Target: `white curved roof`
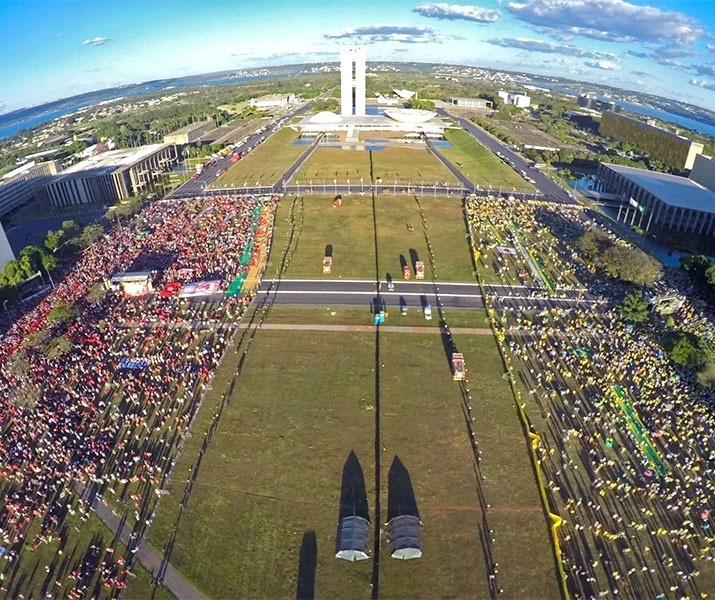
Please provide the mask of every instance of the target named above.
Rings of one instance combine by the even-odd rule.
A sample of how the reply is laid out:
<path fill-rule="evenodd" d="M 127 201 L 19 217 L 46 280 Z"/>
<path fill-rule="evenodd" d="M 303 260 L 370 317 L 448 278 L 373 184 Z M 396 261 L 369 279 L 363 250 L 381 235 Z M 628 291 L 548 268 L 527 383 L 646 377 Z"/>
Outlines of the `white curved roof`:
<path fill-rule="evenodd" d="M 420 123 L 428 121 L 436 116 L 436 112 L 420 109 L 415 109 L 395 108 L 393 109 L 385 109 L 384 112 L 386 115 L 394 120 L 401 122 L 414 123 Z"/>
<path fill-rule="evenodd" d="M 327 111 L 321 111 L 310 117 L 308 121 L 315 124 L 325 124 L 338 123 L 342 121 L 341 117 L 335 113 Z"/>

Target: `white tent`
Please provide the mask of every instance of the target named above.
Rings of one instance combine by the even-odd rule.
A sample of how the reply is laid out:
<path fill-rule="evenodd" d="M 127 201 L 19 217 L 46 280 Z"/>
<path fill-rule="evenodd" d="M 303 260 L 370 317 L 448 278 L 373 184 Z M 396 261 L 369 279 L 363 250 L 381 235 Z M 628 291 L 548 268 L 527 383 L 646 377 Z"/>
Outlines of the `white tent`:
<path fill-rule="evenodd" d="M 411 515 L 402 515 L 393 518 L 388 522 L 387 527 L 391 556 L 394 558 L 404 560 L 419 558 L 422 556 L 422 524 L 418 517 Z"/>
<path fill-rule="evenodd" d="M 352 562 L 368 559 L 368 541 L 370 524 L 368 520 L 362 517 L 356 516 L 348 516 L 341 519 L 338 526 L 336 545 L 336 558 Z"/>

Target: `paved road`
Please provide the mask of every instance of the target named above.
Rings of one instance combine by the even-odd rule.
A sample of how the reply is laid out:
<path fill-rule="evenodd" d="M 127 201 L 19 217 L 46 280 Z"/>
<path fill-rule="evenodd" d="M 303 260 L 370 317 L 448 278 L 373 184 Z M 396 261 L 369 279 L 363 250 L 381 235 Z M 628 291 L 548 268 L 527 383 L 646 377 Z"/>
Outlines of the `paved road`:
<path fill-rule="evenodd" d="M 461 283 L 395 280 L 393 291 L 388 291 L 386 282 L 380 282 L 378 299 L 378 287 L 373 280 L 305 280 L 282 279 L 269 291 L 273 303 L 277 305 L 321 306 L 345 306 L 376 307 L 376 302 L 383 301 L 388 308 L 406 307 L 420 309 L 429 304 L 435 308 L 440 301 L 445 308 L 475 310 L 485 307 L 479 286 L 475 283 Z M 549 307 L 587 306 L 599 303 L 582 290 L 559 290 L 559 298 L 546 298 L 543 290 L 526 286 L 512 286 L 490 285 L 485 288 L 497 306 L 543 309 Z M 267 293 L 274 280 L 265 278 L 257 291 L 256 297 L 259 301 Z"/>
<path fill-rule="evenodd" d="M 207 192 L 206 187 L 214 183 L 219 177 L 218 173 L 224 169 L 228 170 L 234 163 L 230 162 L 231 152 L 218 160 L 214 166 L 208 168 L 195 179 L 189 179 L 170 194 L 169 197 L 179 197 L 200 196 Z M 276 125 L 268 126 L 265 131 L 254 133 L 248 136 L 239 150 L 244 153 L 247 148 L 254 148 L 267 139 L 280 128 Z M 314 101 L 326 97 L 332 90 L 328 91 L 284 115 L 280 120 L 286 122 L 292 118 L 306 112 Z M 262 188 L 257 188 L 249 190 L 240 190 L 246 193 L 270 193 L 275 186 Z M 238 190 L 231 189 L 233 194 Z"/>
<path fill-rule="evenodd" d="M 479 141 L 483 145 L 494 153 L 499 152 L 512 162 L 514 169 L 519 172 L 523 170 L 535 181 L 535 186 L 547 200 L 572 204 L 576 203 L 575 199 L 564 189 L 544 174 L 535 169 L 530 169 L 530 164 L 519 155 L 511 150 L 508 146 L 468 120 L 449 114 L 446 110 L 439 108 L 435 111 L 445 117 L 451 118 Z"/>

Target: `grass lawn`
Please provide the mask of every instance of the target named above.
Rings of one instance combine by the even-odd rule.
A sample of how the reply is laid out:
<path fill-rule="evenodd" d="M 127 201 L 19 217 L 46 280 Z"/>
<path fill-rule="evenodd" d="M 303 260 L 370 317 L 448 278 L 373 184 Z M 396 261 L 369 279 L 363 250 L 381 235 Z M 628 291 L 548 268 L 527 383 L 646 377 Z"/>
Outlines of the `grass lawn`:
<path fill-rule="evenodd" d="M 305 306 L 276 305 L 270 308 L 266 323 L 277 324 L 349 325 L 373 325 L 373 310 L 367 307 L 361 308 L 346 306 L 338 306 L 326 308 Z M 489 324 L 485 321 L 486 313 L 482 310 L 468 310 L 446 309 L 445 313 L 450 327 L 488 328 Z M 425 320 L 421 310 L 411 309 L 406 316 L 401 316 L 398 311 L 390 310 L 388 319 L 385 324 L 389 326 L 422 327 L 432 327 L 435 333 L 439 332 L 439 321 L 436 315 L 431 321 Z M 249 310 L 244 320 L 249 320 L 253 308 Z"/>
<path fill-rule="evenodd" d="M 217 179 L 213 186 L 217 188 L 234 186 L 271 185 L 281 176 L 306 149 L 306 146 L 294 146 L 293 143 L 299 135 L 297 131 L 288 127 L 284 127 L 278 131 L 232 166 L 226 173 Z"/>
<path fill-rule="evenodd" d="M 396 183 L 404 185 L 411 183 L 413 188 L 419 186 L 422 180 L 427 185 L 434 185 L 435 181 L 458 185 L 456 179 L 439 161 L 423 147 L 386 147 L 378 151 L 354 150 L 345 150 L 334 148 L 318 148 L 304 164 L 292 180 L 307 184 L 312 180 L 314 187 L 326 182 L 330 184 L 336 179 L 344 184 L 349 180 L 357 186 L 361 185 L 361 179 L 364 186 L 370 186 L 372 181 L 381 179 L 384 186 Z"/>
<path fill-rule="evenodd" d="M 478 535 L 481 518 L 476 492 L 477 481 L 458 388 L 451 378 L 440 336 L 381 333 L 381 514 L 375 519 L 374 438 L 374 382 L 375 338 L 374 334 L 272 331 L 263 329 L 252 344 L 242 373 L 207 453 L 180 525 L 171 562 L 210 597 L 288 597 L 296 594 L 305 540 L 316 540 L 315 587 L 316 597 L 369 598 L 372 560 L 349 565 L 333 558 L 343 465 L 352 450 L 361 464 L 373 532 L 387 520 L 389 475 L 395 456 L 407 468 L 424 528 L 425 554 L 421 560 L 404 563 L 390 559 L 386 536 L 382 535 L 381 596 L 387 598 L 430 597 L 487 597 L 486 567 Z M 480 390 L 473 401 L 480 417 L 476 427 L 486 476 L 485 494 L 492 507 L 487 521 L 495 536 L 494 555 L 504 576 L 498 581 L 509 597 L 549 598 L 558 596 L 546 530 L 521 432 L 491 336 L 465 336 L 456 341 Z M 184 485 L 183 476 L 196 454 L 214 399 L 208 397 L 154 523 L 149 540 L 160 549 L 168 538 Z M 214 396 L 225 390 L 226 375 L 239 357 L 231 352 L 214 384 Z"/>
<path fill-rule="evenodd" d="M 453 147 L 445 148 L 439 148 L 440 152 L 456 166 L 474 183 L 482 187 L 491 186 L 495 188 L 503 187 L 508 189 L 515 188 L 519 190 L 533 190 L 532 186 L 525 181 L 517 172 L 503 162 L 468 133 L 462 130 L 445 130 L 445 136 L 451 143 Z"/>
<path fill-rule="evenodd" d="M 458 384 L 453 381 L 442 341 L 438 336 L 382 333 L 381 361 L 384 365 L 382 411 L 383 472 L 387 472 L 394 456 L 398 456 L 409 472 L 424 529 L 425 553 L 422 560 L 406 562 L 383 559 L 381 595 L 386 598 L 443 597 L 487 597 L 486 567 L 479 540 L 482 512 L 478 509 L 477 484 Z M 494 340 L 488 336 L 454 336 L 457 349 L 464 354 L 471 386 L 475 436 L 482 455 L 483 493 L 491 507 L 487 513 L 488 527 L 494 531 L 493 556 L 499 567 L 498 583 L 507 598 L 558 598 L 559 594 L 545 520 L 509 386 L 501 377 L 503 371 Z"/>
<path fill-rule="evenodd" d="M 296 204 L 297 229 L 294 238 L 294 247 L 285 278 L 375 279 L 374 233 L 371 196 L 344 196 L 341 208 L 332 208 L 330 196 L 307 196 L 302 199 L 302 214 L 300 202 Z M 417 204 L 412 196 L 379 196 L 376 200 L 379 255 L 379 274 L 383 280 L 388 273 L 395 279 L 401 277 L 401 261 L 424 260 L 427 280 L 432 277 L 427 254 L 427 246 Z M 437 279 L 441 281 L 474 281 L 469 247 L 466 239 L 460 199 L 423 197 L 421 201 L 436 261 Z M 268 273 L 277 265 L 287 238 L 292 198 L 283 198 L 278 210 Z M 327 276 L 322 274 L 321 265 L 328 246 L 332 246 L 333 272 Z M 412 225 L 413 231 L 408 230 L 407 224 Z"/>
<path fill-rule="evenodd" d="M 48 593 L 53 597 L 63 597 L 76 583 L 68 576 L 74 569 L 80 569 L 85 560 L 90 564 L 92 553 L 90 546 L 99 548 L 100 553 L 96 559 L 96 565 L 110 555 L 105 552 L 109 546 L 113 547 L 112 557 L 127 556 L 126 549 L 102 523 L 94 515 L 90 515 L 86 521 L 82 521 L 78 515 L 68 517 L 64 527 L 63 540 L 41 544 L 33 551 L 31 541 L 39 531 L 39 523 L 34 523 L 30 530 L 19 560 L 15 560 L 16 570 L 9 568 L 6 572 L 6 578 L 2 583 L 7 589 L 5 596 L 16 599 L 22 594 L 26 598 L 43 597 Z M 151 587 L 151 578 L 149 573 L 137 562 L 128 581 L 126 598 L 147 598 L 147 594 L 133 595 L 128 592 L 136 586 L 145 591 Z M 110 591 L 103 587 L 98 569 L 90 579 L 89 588 L 97 598 L 110 598 Z M 174 597 L 164 588 L 159 588 L 155 596 L 156 600 L 168 600 Z M 61 585 L 56 585 L 54 581 L 59 581 Z"/>
<path fill-rule="evenodd" d="M 373 443 L 374 336 L 367 334 L 347 335 L 343 334 L 262 331 L 253 343 L 244 370 L 203 463 L 178 532 L 171 562 L 212 598 L 283 598 L 296 595 L 301 547 L 304 535 L 314 533 L 317 546 L 316 595 L 326 597 L 369 597 L 370 561 L 354 565 L 333 559 L 343 464 L 353 450 L 362 464 L 368 498 L 374 498 L 373 479 L 374 450 Z M 156 547 L 162 547 L 170 532 L 175 512 L 170 500 L 161 506 L 150 535 Z M 204 410 L 175 472 L 186 474 L 191 454 L 196 458 L 196 444 L 201 444 Z M 168 500 L 182 497 L 185 478 L 177 476 L 170 483 Z M 237 354 L 231 353 L 221 367 L 224 380 L 230 363 L 236 364 Z M 216 381 L 213 386 L 218 394 L 226 388 Z M 330 369 L 320 369 L 329 361 Z"/>

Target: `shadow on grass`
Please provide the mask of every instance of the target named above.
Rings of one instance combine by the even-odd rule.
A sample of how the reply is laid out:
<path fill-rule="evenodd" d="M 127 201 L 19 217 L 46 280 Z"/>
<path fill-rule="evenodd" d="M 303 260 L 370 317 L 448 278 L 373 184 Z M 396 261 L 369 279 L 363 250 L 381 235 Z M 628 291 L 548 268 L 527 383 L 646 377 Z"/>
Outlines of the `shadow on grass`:
<path fill-rule="evenodd" d="M 369 513 L 364 474 L 360 463 L 354 451 L 351 451 L 345 462 L 342 473 L 341 498 L 339 512 L 339 520 L 349 516 L 358 516 L 369 520 Z"/>
<path fill-rule="evenodd" d="M 312 600 L 315 596 L 315 578 L 317 567 L 317 540 L 315 531 L 311 530 L 305 532 L 303 536 L 299 555 L 298 578 L 296 596 L 296 600 Z"/>
<path fill-rule="evenodd" d="M 420 517 L 409 472 L 399 458 L 395 455 L 388 476 L 388 499 L 387 520 L 388 522 L 395 517 L 403 515 L 408 515 Z"/>

